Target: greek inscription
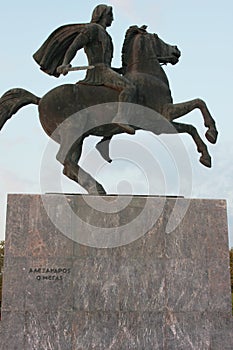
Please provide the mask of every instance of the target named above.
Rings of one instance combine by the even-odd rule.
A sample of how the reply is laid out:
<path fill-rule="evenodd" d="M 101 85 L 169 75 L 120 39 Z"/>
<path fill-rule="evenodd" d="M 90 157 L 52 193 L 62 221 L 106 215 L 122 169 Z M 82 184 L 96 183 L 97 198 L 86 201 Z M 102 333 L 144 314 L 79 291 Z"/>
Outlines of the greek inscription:
<path fill-rule="evenodd" d="M 35 277 L 35 279 L 38 281 L 62 281 L 64 276 L 68 275 L 71 273 L 71 269 L 69 268 L 61 267 L 57 268 L 53 267 L 52 268 L 48 267 L 31 268 L 33 267 L 29 268 L 29 274 L 37 275 Z"/>

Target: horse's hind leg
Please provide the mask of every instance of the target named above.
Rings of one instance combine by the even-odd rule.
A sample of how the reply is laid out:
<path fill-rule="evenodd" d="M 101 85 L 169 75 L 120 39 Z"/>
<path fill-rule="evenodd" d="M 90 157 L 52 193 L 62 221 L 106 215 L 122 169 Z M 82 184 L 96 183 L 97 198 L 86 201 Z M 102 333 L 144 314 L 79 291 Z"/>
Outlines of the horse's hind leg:
<path fill-rule="evenodd" d="M 199 160 L 201 163 L 207 167 L 211 167 L 211 158 L 208 152 L 207 146 L 205 144 L 200 137 L 195 127 L 192 125 L 180 123 L 172 122 L 173 127 L 174 126 L 178 133 L 187 133 L 191 135 L 197 147 L 197 151 L 202 154 Z"/>
<path fill-rule="evenodd" d="M 90 194 L 97 194 L 102 195 L 106 194 L 104 189 L 101 184 L 100 184 L 89 174 L 78 165 L 78 162 L 81 156 L 82 148 L 84 139 L 83 137 L 78 140 L 70 147 L 70 137 L 65 137 L 67 138 L 63 139 L 56 157 L 58 161 L 64 165 L 63 174 L 65 175 L 79 184 Z"/>
<path fill-rule="evenodd" d="M 187 114 L 193 110 L 197 108 L 200 109 L 201 112 L 204 120 L 204 124 L 208 129 L 205 135 L 208 141 L 212 143 L 216 143 L 218 133 L 216 127 L 215 122 L 210 113 L 204 101 L 200 99 L 195 99 L 193 100 L 176 104 L 169 104 L 165 105 L 162 114 L 165 118 L 171 121 Z"/>

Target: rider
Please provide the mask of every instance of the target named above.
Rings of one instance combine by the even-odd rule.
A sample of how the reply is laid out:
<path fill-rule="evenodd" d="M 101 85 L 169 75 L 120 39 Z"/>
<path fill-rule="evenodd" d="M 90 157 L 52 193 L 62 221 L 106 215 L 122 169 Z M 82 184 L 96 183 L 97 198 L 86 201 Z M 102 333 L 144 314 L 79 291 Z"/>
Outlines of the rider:
<path fill-rule="evenodd" d="M 119 105 L 118 112 L 113 121 L 115 123 L 124 131 L 131 134 L 135 132 L 133 128 L 127 125 L 126 116 L 123 111 L 123 102 L 133 102 L 136 91 L 135 85 L 118 73 L 122 70 L 111 68 L 111 63 L 113 55 L 113 48 L 112 39 L 105 29 L 111 25 L 113 20 L 113 12 L 111 6 L 103 5 L 98 5 L 94 10 L 92 16 L 91 23 L 86 23 L 76 36 L 71 44 L 65 53 L 63 61 L 61 65 L 57 67 L 57 73 L 66 75 L 71 65 L 70 63 L 75 56 L 78 50 L 84 48 L 90 66 L 94 66 L 96 68 L 88 70 L 85 79 L 81 81 L 81 83 L 91 85 L 102 85 L 116 90 L 120 92 L 119 97 Z"/>

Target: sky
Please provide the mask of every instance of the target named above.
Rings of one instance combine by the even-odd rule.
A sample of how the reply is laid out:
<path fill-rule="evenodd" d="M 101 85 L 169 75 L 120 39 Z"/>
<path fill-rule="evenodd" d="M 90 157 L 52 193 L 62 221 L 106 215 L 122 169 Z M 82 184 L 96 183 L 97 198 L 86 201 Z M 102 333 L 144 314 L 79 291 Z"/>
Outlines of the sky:
<path fill-rule="evenodd" d="M 192 198 L 227 199 L 229 231 L 229 246 L 233 246 L 233 176 L 232 105 L 232 87 L 233 73 L 231 61 L 233 54 L 232 36 L 233 32 L 233 3 L 229 0 L 218 2 L 197 0 L 189 2 L 183 0 L 158 1 L 154 0 L 134 1 L 117 0 L 106 2 L 114 9 L 114 23 L 108 30 L 114 41 L 114 51 L 113 66 L 121 67 L 121 49 L 125 32 L 130 25 L 147 25 L 149 32 L 156 33 L 167 43 L 177 45 L 182 54 L 178 65 L 164 67 L 169 80 L 174 103 L 187 101 L 199 97 L 206 102 L 215 120 L 219 133 L 219 138 L 215 146 L 208 143 L 208 150 L 212 157 L 212 169 L 206 168 L 199 163 L 199 156 L 189 135 L 157 137 L 146 131 L 138 131 L 135 136 L 122 135 L 114 137 L 111 146 L 112 163 L 108 164 L 102 160 L 94 149 L 95 144 L 99 139 L 92 137 L 86 141 L 81 161 L 84 168 L 95 174 L 99 181 L 104 185 L 109 193 L 120 193 L 153 194 L 182 195 Z M 74 83 L 83 77 L 84 73 L 73 72 L 58 79 L 48 76 L 39 69 L 32 56 L 52 31 L 63 24 L 89 22 L 92 11 L 99 2 L 70 0 L 65 2 L 60 0 L 52 1 L 42 0 L 38 2 L 25 0 L 14 1 L 2 3 L 0 24 L 1 42 L 0 71 L 0 96 L 11 88 L 20 87 L 26 89 L 41 97 L 54 87 L 66 83 Z M 85 193 L 78 185 L 61 175 L 63 169 L 55 159 L 55 155 L 58 148 L 46 135 L 39 122 L 37 106 L 30 105 L 21 109 L 4 127 L 0 133 L 0 153 L 1 157 L 0 178 L 0 239 L 4 239 L 7 193 L 33 193 L 54 192 L 62 188 L 63 192 Z M 205 129 L 200 111 L 196 110 L 178 121 L 191 124 L 196 127 L 204 140 Z M 79 52 L 73 61 L 73 65 L 86 65 L 85 53 Z M 188 160 L 181 162 L 182 153 L 176 153 L 176 146 L 181 143 Z"/>

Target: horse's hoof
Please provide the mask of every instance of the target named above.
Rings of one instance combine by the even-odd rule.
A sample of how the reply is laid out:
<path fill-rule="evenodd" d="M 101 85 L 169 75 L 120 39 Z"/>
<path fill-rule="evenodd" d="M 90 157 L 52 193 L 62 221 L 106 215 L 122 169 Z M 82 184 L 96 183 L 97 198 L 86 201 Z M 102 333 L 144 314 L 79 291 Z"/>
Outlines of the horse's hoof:
<path fill-rule="evenodd" d="M 99 195 L 106 195 L 106 191 L 104 189 L 102 185 L 98 184 L 97 185 L 97 190 Z"/>
<path fill-rule="evenodd" d="M 209 129 L 208 129 L 205 135 L 207 139 L 210 143 L 215 144 L 217 140 L 218 132 L 215 128 L 211 128 Z"/>
<path fill-rule="evenodd" d="M 209 168 L 211 168 L 211 157 L 209 156 L 201 156 L 199 161 L 205 166 Z"/>
<path fill-rule="evenodd" d="M 88 189 L 88 194 L 93 195 L 106 195 L 106 191 L 104 190 L 103 186 L 98 183 L 95 184 L 95 185 Z"/>
<path fill-rule="evenodd" d="M 103 141 L 101 140 L 98 144 L 97 142 L 96 148 L 105 161 L 106 161 L 111 164 L 112 160 L 109 155 L 109 143 L 108 145 L 107 141 Z"/>

